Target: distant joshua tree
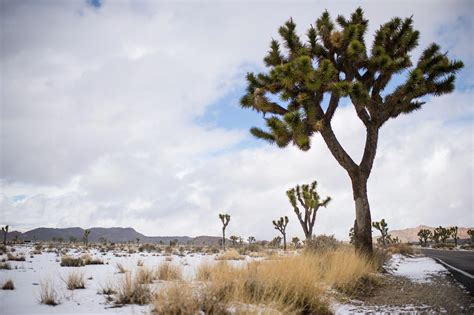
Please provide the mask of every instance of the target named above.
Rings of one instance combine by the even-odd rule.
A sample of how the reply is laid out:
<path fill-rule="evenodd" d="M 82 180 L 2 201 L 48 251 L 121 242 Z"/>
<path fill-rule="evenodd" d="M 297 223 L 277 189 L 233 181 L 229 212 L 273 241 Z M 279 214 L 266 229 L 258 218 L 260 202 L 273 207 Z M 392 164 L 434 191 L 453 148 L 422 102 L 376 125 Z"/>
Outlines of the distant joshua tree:
<path fill-rule="evenodd" d="M 441 226 L 439 226 L 439 227 L 435 229 L 433 233 L 433 236 L 435 239 L 436 244 L 437 243 L 440 241 L 443 243 L 446 243 L 447 239 L 449 238 L 451 234 L 450 230 Z M 438 241 L 436 241 L 437 238 Z"/>
<path fill-rule="evenodd" d="M 84 232 L 83 238 L 85 246 L 88 246 L 88 239 L 91 231 L 89 230 L 91 229 L 85 229 Z"/>
<path fill-rule="evenodd" d="M 305 236 L 307 240 L 312 238 L 313 233 L 313 229 L 315 222 L 316 214 L 320 207 L 327 207 L 328 203 L 331 201 L 331 197 L 321 200 L 319 195 L 316 190 L 317 186 L 317 181 L 315 181 L 310 185 L 297 185 L 296 188 L 291 189 L 286 192 L 289 200 L 294 210 L 303 229 Z M 303 214 L 298 205 L 298 201 L 299 202 L 304 211 Z"/>
<path fill-rule="evenodd" d="M 1 230 L 3 233 L 3 244 L 6 245 L 7 241 L 7 236 L 9 228 L 9 227 L 7 224 L 6 226 L 1 228 Z"/>
<path fill-rule="evenodd" d="M 456 247 L 458 244 L 458 239 L 459 241 L 458 232 L 458 227 L 456 226 L 454 226 L 449 229 L 450 231 L 451 236 L 453 239 Z"/>
<path fill-rule="evenodd" d="M 355 236 L 354 227 L 351 227 L 349 231 L 349 234 L 350 244 L 355 245 Z"/>
<path fill-rule="evenodd" d="M 425 247 L 427 246 L 428 238 L 429 240 L 432 236 L 432 234 L 431 230 L 427 229 L 420 229 L 417 235 L 418 235 L 420 243 L 423 247 Z"/>
<path fill-rule="evenodd" d="M 250 246 L 253 242 L 254 244 L 256 240 L 255 237 L 251 236 L 249 236 L 247 240 Z"/>
<path fill-rule="evenodd" d="M 239 237 L 234 235 L 232 235 L 231 237 L 230 235 L 230 239 L 232 242 L 232 246 L 235 247 L 236 247 L 237 243 L 239 239 Z"/>
<path fill-rule="evenodd" d="M 388 234 L 388 225 L 384 219 L 380 220 L 382 221 L 376 222 L 372 222 L 372 227 L 373 227 L 379 231 L 380 231 L 381 235 L 381 236 L 378 240 L 381 245 L 385 247 L 390 241 L 391 238 L 390 237 Z"/>
<path fill-rule="evenodd" d="M 70 237 L 69 235 L 69 242 L 71 243 L 75 243 L 77 240 L 77 238 L 71 235 Z"/>
<path fill-rule="evenodd" d="M 283 239 L 279 236 L 275 237 L 270 243 L 270 244 L 272 247 L 279 248 L 282 240 Z"/>
<path fill-rule="evenodd" d="M 297 247 L 298 249 L 298 247 L 300 243 L 300 239 L 297 237 L 293 237 L 291 241 L 296 249 Z"/>
<path fill-rule="evenodd" d="M 287 247 L 286 242 L 286 227 L 289 221 L 287 216 L 283 217 L 280 217 L 280 219 L 276 221 L 277 220 L 273 220 L 272 222 L 274 226 L 274 228 L 278 230 L 282 234 L 283 238 L 284 250 L 285 252 Z"/>
<path fill-rule="evenodd" d="M 228 214 L 219 214 L 219 217 L 222 222 L 223 225 L 222 230 L 222 245 L 224 251 L 225 249 L 225 232 L 226 228 L 230 221 L 231 216 Z"/>
<path fill-rule="evenodd" d="M 474 243 L 474 229 L 468 229 L 467 233 L 470 237 L 471 244 L 472 243 Z"/>

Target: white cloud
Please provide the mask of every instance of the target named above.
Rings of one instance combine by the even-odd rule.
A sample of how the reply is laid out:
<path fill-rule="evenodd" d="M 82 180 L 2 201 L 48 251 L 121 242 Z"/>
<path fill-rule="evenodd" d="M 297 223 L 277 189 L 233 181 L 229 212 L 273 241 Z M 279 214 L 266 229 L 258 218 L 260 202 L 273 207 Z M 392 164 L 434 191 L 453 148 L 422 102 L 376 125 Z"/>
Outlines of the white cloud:
<path fill-rule="evenodd" d="M 283 215 L 290 215 L 290 234 L 301 234 L 284 193 L 292 185 L 318 179 L 322 196 L 331 195 L 335 200 L 318 214 L 317 231 L 345 237 L 354 217 L 349 178 L 333 159 L 319 137 L 315 137 L 310 152 L 301 152 L 294 148 L 281 150 L 262 143 L 257 149 L 235 146 L 248 137 L 248 131 L 204 126 L 196 122 L 212 104 L 242 85 L 245 71 L 259 67 L 270 38 L 275 37 L 278 26 L 291 15 L 298 24 L 301 32 L 327 7 L 333 15 L 352 12 L 357 3 L 324 3 L 272 4 L 271 15 L 267 3 L 211 3 L 107 2 L 98 10 L 79 2 L 3 2 L 1 12 L 1 177 L 0 220 L 16 228 L 27 229 L 39 226 L 131 226 L 148 235 L 181 234 L 219 234 L 218 212 L 228 211 L 232 216 L 229 233 L 268 238 L 275 236 L 271 220 Z M 472 92 L 457 92 L 452 95 L 431 100 L 423 110 L 388 123 L 382 129 L 379 150 L 368 190 L 374 219 L 385 217 L 392 228 L 419 224 L 473 224 L 472 135 Z M 469 12 L 472 2 L 434 2 L 419 4 L 367 3 L 364 7 L 370 20 L 370 32 L 394 15 L 413 16 L 422 35 L 420 47 L 436 39 L 472 65 L 472 52 L 462 32 L 439 36 L 440 28 L 460 29 L 458 16 Z M 362 152 L 364 130 L 349 106 L 336 112 L 334 127 L 343 144 L 357 161 Z M 472 17 L 467 17 L 467 33 L 472 32 Z"/>

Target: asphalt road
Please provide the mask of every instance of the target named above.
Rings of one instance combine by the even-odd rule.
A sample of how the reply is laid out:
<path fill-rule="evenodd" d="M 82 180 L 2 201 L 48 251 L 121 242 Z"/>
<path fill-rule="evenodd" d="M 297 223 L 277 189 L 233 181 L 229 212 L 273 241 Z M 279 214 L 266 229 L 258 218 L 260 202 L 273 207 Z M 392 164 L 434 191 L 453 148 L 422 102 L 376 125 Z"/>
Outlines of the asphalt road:
<path fill-rule="evenodd" d="M 435 259 L 446 267 L 457 280 L 462 283 L 474 297 L 474 251 L 457 251 L 447 250 L 425 249 L 421 249 L 422 253 L 427 256 Z"/>

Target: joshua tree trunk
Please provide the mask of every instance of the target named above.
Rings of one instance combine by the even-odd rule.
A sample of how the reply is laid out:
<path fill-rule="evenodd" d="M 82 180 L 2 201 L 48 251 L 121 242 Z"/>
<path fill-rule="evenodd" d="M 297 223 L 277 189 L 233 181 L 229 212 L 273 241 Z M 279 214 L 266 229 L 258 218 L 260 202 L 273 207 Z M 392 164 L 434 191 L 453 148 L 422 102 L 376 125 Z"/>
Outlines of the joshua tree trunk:
<path fill-rule="evenodd" d="M 356 164 L 340 144 L 335 135 L 329 122 L 322 130 L 321 133 L 330 151 L 337 161 L 347 171 L 352 183 L 353 196 L 355 205 L 356 219 L 354 225 L 354 235 L 355 247 L 359 250 L 366 253 L 372 253 L 372 236 L 370 207 L 367 192 L 367 182 L 374 162 L 377 146 L 378 139 L 379 125 L 369 123 L 366 127 L 366 140 L 365 147 L 362 159 L 359 165 Z"/>
<path fill-rule="evenodd" d="M 286 237 L 286 233 L 283 233 L 283 240 L 284 246 L 284 250 L 285 252 L 287 248 Z"/>
<path fill-rule="evenodd" d="M 223 238 L 222 239 L 223 250 L 225 251 L 225 228 L 223 228 L 222 231 Z"/>

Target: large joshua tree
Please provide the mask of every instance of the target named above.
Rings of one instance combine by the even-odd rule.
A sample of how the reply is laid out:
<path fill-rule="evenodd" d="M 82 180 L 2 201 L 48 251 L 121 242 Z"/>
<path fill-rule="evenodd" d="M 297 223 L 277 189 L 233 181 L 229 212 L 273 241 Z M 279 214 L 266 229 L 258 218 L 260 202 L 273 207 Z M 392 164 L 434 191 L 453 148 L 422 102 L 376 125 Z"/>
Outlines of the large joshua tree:
<path fill-rule="evenodd" d="M 316 190 L 317 186 L 317 181 L 315 181 L 310 185 L 299 185 L 287 191 L 287 196 L 302 227 L 306 240 L 308 240 L 312 238 L 316 215 L 320 207 L 326 207 L 331 200 L 329 196 L 326 199 L 322 200 Z M 300 206 L 297 205 L 299 201 Z"/>
<path fill-rule="evenodd" d="M 219 217 L 222 222 L 223 225 L 222 230 L 222 242 L 223 250 L 225 250 L 225 232 L 226 228 L 230 221 L 230 215 L 228 214 L 219 214 Z"/>
<path fill-rule="evenodd" d="M 418 44 L 419 32 L 413 29 L 413 18 L 395 18 L 380 26 L 371 45 L 367 45 L 364 38 L 369 22 L 364 18 L 362 9 L 358 8 L 349 18 L 338 16 L 335 24 L 326 10 L 307 31 L 307 39 L 303 42 L 296 32 L 296 25 L 291 19 L 278 29 L 285 49 L 281 49 L 279 41 L 272 39 L 268 55 L 263 59 L 269 71 L 257 74 L 247 73 L 248 88 L 241 100 L 242 107 L 251 108 L 263 114 L 268 129 L 252 128 L 251 134 L 284 148 L 291 143 L 304 151 L 311 149 L 311 135 L 319 133 L 336 161 L 343 167 L 351 179 L 356 218 L 354 228 L 356 249 L 372 253 L 371 218 L 367 189 L 367 182 L 375 159 L 380 128 L 388 120 L 421 108 L 424 103 L 423 97 L 432 95 L 437 96 L 452 92 L 454 88 L 455 73 L 463 67 L 462 61 L 450 60 L 437 44 L 433 43 L 424 50 L 416 64 L 412 63 L 410 54 Z M 366 129 L 365 147 L 359 164 L 347 153 L 334 133 L 331 121 L 343 98 L 348 98 Z M 397 86 L 402 74 L 405 78 Z"/>

